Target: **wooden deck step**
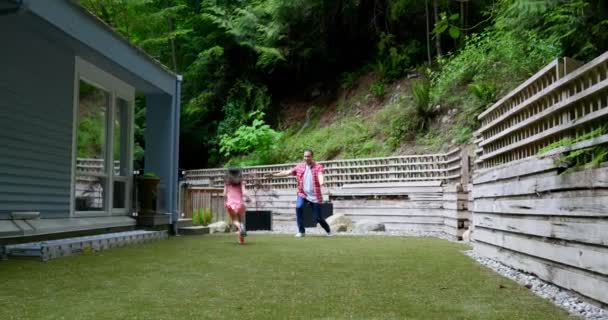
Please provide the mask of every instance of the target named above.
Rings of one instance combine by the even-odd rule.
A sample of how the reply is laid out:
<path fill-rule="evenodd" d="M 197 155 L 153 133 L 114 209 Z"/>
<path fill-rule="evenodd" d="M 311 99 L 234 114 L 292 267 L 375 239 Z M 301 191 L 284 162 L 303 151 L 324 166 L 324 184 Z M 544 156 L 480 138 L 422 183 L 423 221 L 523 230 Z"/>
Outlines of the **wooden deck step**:
<path fill-rule="evenodd" d="M 54 240 L 19 244 L 6 246 L 7 256 L 16 256 L 39 257 L 44 261 L 60 257 L 67 256 L 76 255 L 84 253 L 90 253 L 133 244 L 138 244 L 155 240 L 164 239 L 168 237 L 167 231 L 157 231 L 135 230 L 133 231 L 111 233 L 89 236 L 69 238 Z"/>
<path fill-rule="evenodd" d="M 193 220 L 190 218 L 187 218 L 183 219 L 179 219 L 177 222 L 177 227 L 178 229 L 184 227 L 188 227 L 193 226 Z"/>

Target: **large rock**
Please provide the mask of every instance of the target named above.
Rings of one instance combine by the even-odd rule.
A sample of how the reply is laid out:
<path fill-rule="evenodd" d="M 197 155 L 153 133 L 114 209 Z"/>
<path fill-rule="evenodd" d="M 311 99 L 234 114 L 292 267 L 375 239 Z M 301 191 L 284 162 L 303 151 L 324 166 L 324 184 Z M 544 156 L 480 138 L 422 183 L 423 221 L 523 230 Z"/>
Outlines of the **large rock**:
<path fill-rule="evenodd" d="M 338 225 L 334 225 L 330 226 L 332 232 L 336 233 L 339 232 L 347 232 L 349 228 L 346 224 L 336 224 Z"/>
<path fill-rule="evenodd" d="M 386 231 L 385 226 L 384 224 L 373 221 L 367 220 L 362 220 L 355 223 L 354 230 L 356 232 L 360 232 L 379 231 Z"/>
<path fill-rule="evenodd" d="M 353 228 L 353 223 L 351 219 L 347 217 L 343 214 L 334 214 L 326 219 L 326 221 L 330 226 L 332 232 L 342 232 L 351 231 Z"/>
<path fill-rule="evenodd" d="M 227 223 L 223 221 L 219 221 L 208 225 L 209 229 L 209 233 L 225 233 L 230 231 L 230 227 Z"/>

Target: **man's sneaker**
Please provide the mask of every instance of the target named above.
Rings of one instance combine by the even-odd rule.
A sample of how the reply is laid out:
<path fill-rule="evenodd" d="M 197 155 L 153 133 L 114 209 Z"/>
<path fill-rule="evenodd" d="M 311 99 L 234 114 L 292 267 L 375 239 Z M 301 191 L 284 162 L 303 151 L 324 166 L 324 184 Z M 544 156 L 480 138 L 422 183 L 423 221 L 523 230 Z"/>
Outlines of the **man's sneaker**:
<path fill-rule="evenodd" d="M 331 232 L 327 232 L 329 233 L 326 233 L 326 237 L 333 237 L 333 234 Z"/>
<path fill-rule="evenodd" d="M 301 238 L 305 236 L 305 234 L 299 232 L 294 236 L 297 238 Z"/>

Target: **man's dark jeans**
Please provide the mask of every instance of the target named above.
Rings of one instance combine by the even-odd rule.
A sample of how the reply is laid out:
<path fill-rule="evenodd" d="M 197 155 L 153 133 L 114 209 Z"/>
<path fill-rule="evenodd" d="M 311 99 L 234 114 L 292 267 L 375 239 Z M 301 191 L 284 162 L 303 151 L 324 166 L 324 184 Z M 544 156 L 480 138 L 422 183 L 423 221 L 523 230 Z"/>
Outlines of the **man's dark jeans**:
<path fill-rule="evenodd" d="M 303 222 L 303 217 L 304 205 L 308 204 L 312 206 L 312 210 L 314 221 L 318 222 L 327 233 L 330 233 L 330 227 L 322 217 L 321 214 L 321 204 L 312 202 L 299 196 L 298 195 L 296 205 L 296 219 L 299 233 L 305 234 L 305 230 Z"/>

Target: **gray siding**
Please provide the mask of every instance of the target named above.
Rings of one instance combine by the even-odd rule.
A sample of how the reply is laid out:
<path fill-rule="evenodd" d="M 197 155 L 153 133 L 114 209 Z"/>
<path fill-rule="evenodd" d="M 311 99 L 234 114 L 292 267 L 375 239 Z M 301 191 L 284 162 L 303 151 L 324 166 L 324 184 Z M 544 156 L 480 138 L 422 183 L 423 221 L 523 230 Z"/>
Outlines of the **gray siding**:
<path fill-rule="evenodd" d="M 27 30 L 25 23 L 26 19 L 19 19 L 19 15 L 0 16 L 0 38 L 3 42 L 0 58 L 2 69 L 0 78 L 0 219 L 7 219 L 11 211 L 40 211 L 43 218 L 69 217 L 71 171 L 72 127 L 74 71 L 74 52 Z"/>

